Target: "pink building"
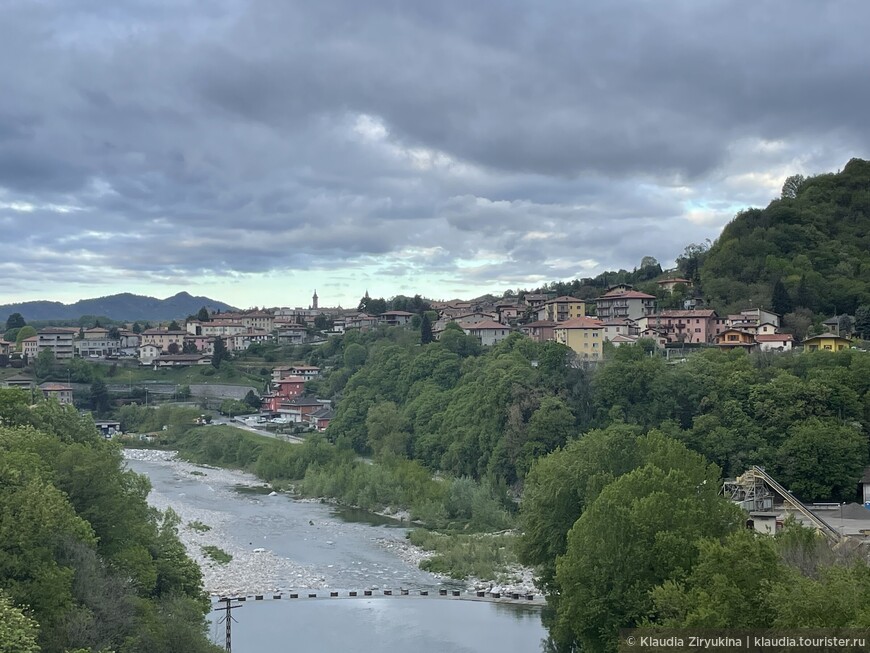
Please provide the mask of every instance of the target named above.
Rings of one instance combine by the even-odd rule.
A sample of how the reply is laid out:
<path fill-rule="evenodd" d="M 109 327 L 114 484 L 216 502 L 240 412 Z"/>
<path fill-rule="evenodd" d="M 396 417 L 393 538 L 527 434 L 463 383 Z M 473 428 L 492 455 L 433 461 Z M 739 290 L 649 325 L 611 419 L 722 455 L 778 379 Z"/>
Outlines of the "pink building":
<path fill-rule="evenodd" d="M 554 339 L 554 329 L 557 325 L 557 322 L 553 321 L 542 320 L 523 325 L 520 329 L 521 332 L 528 336 L 533 340 L 537 342 L 544 342 Z"/>
<path fill-rule="evenodd" d="M 647 326 L 665 334 L 669 342 L 700 343 L 712 344 L 716 342 L 716 337 L 722 329 L 717 329 L 718 323 L 718 317 L 715 311 L 711 309 L 700 309 L 696 310 L 673 310 L 663 311 L 647 318 Z"/>

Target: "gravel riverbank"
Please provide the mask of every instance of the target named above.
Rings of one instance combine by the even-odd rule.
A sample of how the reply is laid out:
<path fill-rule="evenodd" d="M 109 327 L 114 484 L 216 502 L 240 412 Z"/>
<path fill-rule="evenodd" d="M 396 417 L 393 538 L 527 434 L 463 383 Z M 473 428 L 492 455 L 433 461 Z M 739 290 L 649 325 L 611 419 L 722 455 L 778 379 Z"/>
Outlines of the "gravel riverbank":
<path fill-rule="evenodd" d="M 333 570 L 302 564 L 276 554 L 264 547 L 256 546 L 252 542 L 247 546 L 228 536 L 231 518 L 228 513 L 196 506 L 189 501 L 172 500 L 157 490 L 152 490 L 148 498 L 149 504 L 161 511 L 171 507 L 180 516 L 179 537 L 190 555 L 202 569 L 205 590 L 213 595 L 265 594 L 293 589 L 324 589 L 331 586 L 325 573 Z M 180 480 L 200 483 L 218 496 L 237 497 L 237 487 L 248 487 L 255 491 L 268 487 L 263 480 L 241 471 L 197 465 L 177 459 L 174 452 L 151 450 L 126 449 L 123 455 L 130 461 L 141 461 L 166 467 Z M 499 582 L 485 579 L 468 579 L 464 582 L 469 591 L 486 590 L 505 593 L 541 594 L 534 584 L 531 569 L 516 567 Z M 433 555 L 402 538 L 398 529 L 396 537 L 380 536 L 370 538 L 382 549 L 415 569 Z M 226 565 L 216 562 L 204 552 L 204 547 L 218 547 L 233 557 Z M 317 524 L 335 535 L 325 535 L 333 539 L 340 536 L 341 522 L 336 519 L 334 523 Z M 430 578 L 447 580 L 433 573 Z M 198 525 L 208 526 L 207 530 Z M 301 500 L 306 503 L 315 501 Z"/>

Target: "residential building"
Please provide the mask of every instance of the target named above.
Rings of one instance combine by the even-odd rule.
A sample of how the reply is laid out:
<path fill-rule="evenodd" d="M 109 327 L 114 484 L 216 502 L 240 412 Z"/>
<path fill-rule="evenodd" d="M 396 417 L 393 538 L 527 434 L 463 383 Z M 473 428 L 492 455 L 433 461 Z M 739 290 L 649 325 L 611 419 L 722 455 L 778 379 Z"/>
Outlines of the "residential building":
<path fill-rule="evenodd" d="M 323 405 L 321 408 L 307 415 L 307 422 L 318 431 L 325 431 L 331 422 L 335 415 L 335 411 L 328 405 Z"/>
<path fill-rule="evenodd" d="M 605 341 L 613 341 L 616 337 L 621 336 L 629 338 L 635 338 L 640 335 L 640 330 L 634 321 L 626 319 L 616 319 L 603 322 L 604 328 L 604 337 Z"/>
<path fill-rule="evenodd" d="M 780 317 L 778 314 L 758 308 L 742 310 L 739 314 L 728 316 L 728 327 L 737 328 L 756 327 L 764 323 L 769 323 L 778 328 L 780 325 Z"/>
<path fill-rule="evenodd" d="M 39 387 L 46 399 L 56 399 L 60 404 L 69 405 L 73 405 L 73 390 L 71 385 L 59 383 L 47 382 L 40 385 Z"/>
<path fill-rule="evenodd" d="M 295 376 L 290 376 L 277 381 L 272 382 L 273 392 L 268 394 L 263 397 L 263 410 L 272 413 L 277 413 L 282 403 L 301 396 L 304 391 L 305 378 Z"/>
<path fill-rule="evenodd" d="M 496 304 L 495 309 L 498 317 L 498 321 L 504 324 L 508 324 L 516 319 L 524 313 L 525 307 L 526 306 L 518 304 L 515 300 L 511 302 L 500 302 Z"/>
<path fill-rule="evenodd" d="M 36 386 L 35 380 L 31 377 L 21 374 L 16 374 L 6 379 L 3 384 L 3 387 L 8 388 L 15 388 L 29 390 Z"/>
<path fill-rule="evenodd" d="M 747 350 L 755 349 L 756 343 L 754 334 L 750 331 L 737 328 L 730 328 L 723 331 L 717 338 L 716 345 L 722 349 L 728 350 L 741 348 Z"/>
<path fill-rule="evenodd" d="M 85 334 L 85 338 L 74 342 L 75 350 L 76 355 L 83 358 L 92 357 L 96 357 L 117 356 L 120 352 L 120 340 L 115 340 L 109 339 L 107 330 L 104 337 L 98 338 L 96 334 Z"/>
<path fill-rule="evenodd" d="M 618 347 L 624 345 L 629 345 L 636 344 L 640 337 L 635 336 L 631 336 L 620 334 L 618 334 L 609 339 L 609 341 L 614 347 Z"/>
<path fill-rule="evenodd" d="M 26 338 L 21 341 L 22 349 L 22 354 L 29 360 L 33 360 L 37 355 L 39 348 L 39 340 L 37 335 Z"/>
<path fill-rule="evenodd" d="M 496 315 L 494 314 L 477 311 L 474 312 L 467 312 L 453 317 L 448 321 L 454 321 L 466 324 L 473 324 L 485 322 L 496 322 Z"/>
<path fill-rule="evenodd" d="M 377 326 L 378 322 L 378 318 L 364 313 L 360 313 L 346 318 L 346 329 L 358 329 L 362 331 L 367 331 Z"/>
<path fill-rule="evenodd" d="M 533 309 L 537 309 L 554 296 L 554 293 L 538 293 L 534 294 L 526 294 L 523 299 L 528 306 Z"/>
<path fill-rule="evenodd" d="M 586 301 L 568 296 L 562 296 L 546 301 L 542 306 L 538 307 L 537 314 L 538 321 L 554 321 L 561 322 L 580 317 L 586 317 Z"/>
<path fill-rule="evenodd" d="M 665 334 L 670 343 L 690 343 L 694 344 L 703 343 L 711 344 L 715 342 L 717 334 L 716 328 L 718 316 L 714 310 L 708 309 L 701 309 L 697 310 L 666 310 L 649 316 L 641 323 Z"/>
<path fill-rule="evenodd" d="M 138 349 L 138 357 L 141 365 L 150 365 L 154 359 L 161 355 L 162 351 L 161 347 L 154 344 L 143 344 Z"/>
<path fill-rule="evenodd" d="M 768 334 L 756 334 L 755 339 L 761 351 L 792 351 L 795 340 L 791 334 Z"/>
<path fill-rule="evenodd" d="M 520 331 L 536 342 L 544 342 L 554 339 L 554 329 L 558 322 L 556 321 L 537 321 L 520 326 Z"/>
<path fill-rule="evenodd" d="M 173 349 L 177 349 L 177 353 L 181 353 L 184 343 L 184 339 L 189 333 L 185 330 L 171 330 L 156 328 L 144 330 L 141 335 L 143 345 L 153 345 L 168 353 Z M 170 346 L 175 344 L 175 348 Z"/>
<path fill-rule="evenodd" d="M 50 349 L 53 353 L 56 360 L 66 360 L 74 358 L 74 346 L 75 330 L 53 327 L 48 327 L 39 330 L 37 333 L 37 353 L 45 349 Z"/>
<path fill-rule="evenodd" d="M 481 344 L 485 346 L 492 346 L 505 339 L 510 335 L 511 331 L 509 327 L 503 324 L 492 321 L 482 321 L 473 323 L 460 322 L 458 323 L 466 334 L 474 336 L 480 339 Z"/>
<path fill-rule="evenodd" d="M 82 331 L 83 339 L 90 340 L 107 340 L 109 333 L 109 329 L 102 327 L 93 327 Z"/>
<path fill-rule="evenodd" d="M 554 340 L 567 346 L 575 352 L 580 359 L 589 360 L 603 360 L 604 325 L 602 321 L 586 317 L 581 317 L 556 324 L 554 328 Z"/>
<path fill-rule="evenodd" d="M 0 338 L 0 355 L 7 355 L 13 352 L 15 347 L 15 342 L 8 342 Z"/>
<path fill-rule="evenodd" d="M 687 288 L 692 286 L 692 281 L 682 278 L 671 278 L 669 279 L 664 279 L 656 282 L 662 290 L 672 293 L 677 285 L 681 284 L 687 287 Z"/>
<path fill-rule="evenodd" d="M 312 397 L 302 397 L 301 396 L 286 400 L 280 401 L 277 413 L 292 423 L 303 423 L 308 421 L 308 417 L 324 408 L 329 406 L 329 401 L 325 402 Z"/>
<path fill-rule="evenodd" d="M 832 333 L 823 334 L 807 338 L 802 342 L 805 351 L 839 351 L 851 348 L 851 340 Z"/>
<path fill-rule="evenodd" d="M 616 288 L 595 300 L 598 319 L 605 321 L 615 319 L 626 318 L 636 321 L 645 316 L 652 315 L 655 311 L 655 296 L 632 290 L 623 290 Z"/>
<path fill-rule="evenodd" d="M 410 324 L 414 314 L 406 311 L 388 311 L 379 315 L 379 322 L 387 325 L 388 326 L 405 326 Z"/>

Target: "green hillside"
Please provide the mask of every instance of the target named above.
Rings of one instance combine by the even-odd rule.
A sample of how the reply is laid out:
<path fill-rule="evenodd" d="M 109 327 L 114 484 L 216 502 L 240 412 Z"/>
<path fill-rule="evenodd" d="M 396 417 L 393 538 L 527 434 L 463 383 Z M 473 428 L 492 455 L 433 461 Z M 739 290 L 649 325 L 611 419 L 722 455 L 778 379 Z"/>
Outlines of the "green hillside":
<path fill-rule="evenodd" d="M 738 214 L 705 256 L 700 271 L 703 293 L 718 311 L 729 311 L 750 306 L 768 307 L 783 313 L 809 311 L 818 315 L 853 314 L 858 306 L 870 303 L 870 162 L 853 158 L 841 172 L 808 178 L 792 177 L 787 181 L 782 198 L 773 201 L 764 209 L 749 209 Z M 773 301 L 773 289 L 779 279 L 788 295 L 779 292 L 777 301 Z"/>

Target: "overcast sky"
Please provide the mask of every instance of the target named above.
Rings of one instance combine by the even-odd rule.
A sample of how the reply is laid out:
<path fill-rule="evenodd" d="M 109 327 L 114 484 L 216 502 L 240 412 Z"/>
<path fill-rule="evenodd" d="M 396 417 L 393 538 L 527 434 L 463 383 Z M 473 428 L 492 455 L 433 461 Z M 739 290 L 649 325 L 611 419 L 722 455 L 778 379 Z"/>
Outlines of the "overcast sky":
<path fill-rule="evenodd" d="M 837 171 L 853 156 L 868 158 L 870 88 L 869 3 L 863 0 L 652 1 L 390 0 L 0 0 L 0 303 L 30 299 L 69 300 L 128 291 L 165 297 L 184 289 L 239 305 L 307 305 L 315 287 L 323 305 L 353 305 L 367 288 L 374 297 L 419 292 L 434 298 L 469 296 L 635 266 L 647 254 L 669 267 L 687 244 L 714 238 L 741 207 L 767 205 L 789 174 Z"/>

